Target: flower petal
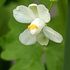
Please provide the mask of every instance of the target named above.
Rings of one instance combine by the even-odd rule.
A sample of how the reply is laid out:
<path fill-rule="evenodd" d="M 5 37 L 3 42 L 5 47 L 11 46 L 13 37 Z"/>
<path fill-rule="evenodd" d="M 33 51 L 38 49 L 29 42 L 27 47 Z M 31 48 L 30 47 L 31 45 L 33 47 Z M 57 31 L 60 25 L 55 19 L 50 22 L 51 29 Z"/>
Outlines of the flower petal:
<path fill-rule="evenodd" d="M 20 34 L 19 39 L 22 44 L 26 45 L 30 45 L 35 43 L 36 41 L 36 36 L 32 35 L 27 28 L 25 31 Z"/>
<path fill-rule="evenodd" d="M 37 6 L 38 10 L 38 13 L 40 18 L 42 18 L 47 24 L 50 20 L 50 14 L 48 9 L 43 5 L 39 5 Z"/>
<path fill-rule="evenodd" d="M 32 10 L 36 17 L 37 19 L 38 17 L 38 15 L 37 4 L 30 4 L 28 7 Z"/>
<path fill-rule="evenodd" d="M 46 37 L 45 36 L 43 33 L 44 32 L 40 32 L 37 36 L 37 41 L 42 45 L 48 45 L 49 39 Z"/>
<path fill-rule="evenodd" d="M 32 10 L 27 7 L 23 5 L 19 5 L 21 6 L 17 6 L 17 8 L 13 10 L 13 15 L 16 20 L 17 21 L 23 23 L 28 23 L 32 22 L 35 18 L 34 14 L 33 14 Z"/>
<path fill-rule="evenodd" d="M 31 34 L 36 34 L 40 33 L 40 32 L 43 28 L 45 26 L 45 22 L 41 19 L 40 18 L 36 18 L 28 27 L 29 31 L 30 29 Z"/>
<path fill-rule="evenodd" d="M 62 35 L 57 32 L 51 28 L 47 26 L 45 26 L 43 30 L 44 33 L 46 37 L 47 37 L 51 40 L 57 43 L 61 43 L 63 39 Z"/>

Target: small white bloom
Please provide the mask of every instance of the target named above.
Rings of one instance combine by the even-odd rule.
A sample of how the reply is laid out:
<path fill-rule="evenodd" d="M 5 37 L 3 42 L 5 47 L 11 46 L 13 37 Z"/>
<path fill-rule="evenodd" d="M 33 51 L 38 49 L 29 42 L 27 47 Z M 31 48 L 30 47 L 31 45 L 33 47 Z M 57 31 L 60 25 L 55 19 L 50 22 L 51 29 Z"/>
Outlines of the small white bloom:
<path fill-rule="evenodd" d="M 62 35 L 57 32 L 51 28 L 47 26 L 46 27 L 46 23 L 48 23 L 49 22 L 51 17 L 50 16 L 49 10 L 43 5 L 41 4 L 39 5 L 35 4 L 31 4 L 27 7 L 23 5 L 18 6 L 17 8 L 13 10 L 13 15 L 16 21 L 20 22 L 21 23 L 31 23 L 26 30 L 19 35 L 19 39 L 22 44 L 27 45 L 31 45 L 37 42 L 41 44 L 42 45 L 47 45 L 49 41 L 50 40 L 51 40 L 57 43 L 61 43 L 63 39 Z"/>

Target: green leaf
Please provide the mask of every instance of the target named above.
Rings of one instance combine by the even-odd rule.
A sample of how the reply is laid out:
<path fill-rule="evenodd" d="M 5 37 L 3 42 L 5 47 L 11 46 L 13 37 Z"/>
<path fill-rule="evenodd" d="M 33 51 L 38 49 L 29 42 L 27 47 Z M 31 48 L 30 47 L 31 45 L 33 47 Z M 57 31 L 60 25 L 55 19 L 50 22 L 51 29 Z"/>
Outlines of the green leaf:
<path fill-rule="evenodd" d="M 8 12 L 7 11 L 4 7 L 0 7 L 0 36 L 5 35 L 9 30 L 8 24 L 9 18 Z"/>
<path fill-rule="evenodd" d="M 40 3 L 44 4 L 44 5 L 48 7 L 46 8 L 49 8 L 51 3 L 51 1 L 49 0 L 40 0 Z"/>
<path fill-rule="evenodd" d="M 42 50 L 40 47 L 36 46 L 25 46 L 18 42 L 19 41 L 15 41 L 11 43 L 6 45 L 5 47 L 6 47 L 4 52 L 3 50 L 1 57 L 4 59 L 9 60 L 22 59 L 24 58 L 29 59 L 34 58 L 32 59 L 39 60 L 41 56 Z M 14 46 L 13 47 L 13 45 L 14 45 Z"/>
<path fill-rule="evenodd" d="M 63 68 L 63 63 L 64 57 L 63 59 L 64 55 L 64 45 L 62 43 L 61 45 L 59 44 L 50 43 L 48 48 L 46 50 L 46 62 L 48 70 L 62 70 Z"/>
<path fill-rule="evenodd" d="M 32 3 L 32 0 L 17 0 L 19 5 L 22 5 L 20 4 L 25 5 L 27 6 Z"/>
<path fill-rule="evenodd" d="M 44 70 L 44 68 L 42 64 L 38 61 L 39 62 L 32 61 L 34 60 L 29 60 L 23 59 L 23 60 L 16 62 L 16 64 L 9 70 Z"/>
<path fill-rule="evenodd" d="M 3 6 L 6 0 L 0 0 L 0 7 Z"/>

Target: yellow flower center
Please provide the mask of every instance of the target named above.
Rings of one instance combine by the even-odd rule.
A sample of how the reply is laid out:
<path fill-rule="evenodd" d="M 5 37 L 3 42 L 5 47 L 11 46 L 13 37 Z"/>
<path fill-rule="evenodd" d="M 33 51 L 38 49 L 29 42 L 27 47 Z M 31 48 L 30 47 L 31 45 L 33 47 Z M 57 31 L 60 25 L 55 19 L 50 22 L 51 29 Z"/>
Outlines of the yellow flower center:
<path fill-rule="evenodd" d="M 29 30 L 38 29 L 38 27 L 34 24 L 30 24 L 28 27 Z"/>

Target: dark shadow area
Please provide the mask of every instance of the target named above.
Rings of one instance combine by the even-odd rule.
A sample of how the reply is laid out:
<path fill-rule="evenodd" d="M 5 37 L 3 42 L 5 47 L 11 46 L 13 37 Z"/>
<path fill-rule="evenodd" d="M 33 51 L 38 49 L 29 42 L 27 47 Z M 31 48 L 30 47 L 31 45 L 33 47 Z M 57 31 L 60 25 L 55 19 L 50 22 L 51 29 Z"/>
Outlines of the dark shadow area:
<path fill-rule="evenodd" d="M 9 69 L 11 65 L 11 61 L 7 61 L 0 58 L 0 70 L 9 70 Z M 2 48 L 0 46 L 0 54 L 2 52 Z"/>

